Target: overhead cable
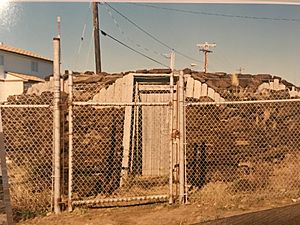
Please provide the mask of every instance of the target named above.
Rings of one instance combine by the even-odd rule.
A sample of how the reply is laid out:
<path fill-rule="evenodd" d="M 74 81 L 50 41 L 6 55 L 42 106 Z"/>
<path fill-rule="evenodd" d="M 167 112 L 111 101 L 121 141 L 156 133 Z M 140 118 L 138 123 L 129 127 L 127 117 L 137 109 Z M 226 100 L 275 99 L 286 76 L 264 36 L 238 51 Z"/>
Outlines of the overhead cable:
<path fill-rule="evenodd" d="M 269 17 L 265 17 L 253 16 L 237 15 L 231 14 L 217 13 L 213 13 L 201 11 L 188 10 L 182 9 L 178 9 L 161 6 L 150 5 L 139 3 L 127 3 L 130 4 L 137 6 L 145 7 L 158 9 L 171 11 L 176 12 L 192 14 L 197 15 L 215 16 L 224 17 L 234 18 L 245 19 L 264 20 L 282 21 L 291 22 L 299 22 L 300 20 L 300 19 L 294 18 L 289 18 Z"/>
<path fill-rule="evenodd" d="M 169 45 L 163 42 L 153 35 L 151 34 L 140 26 L 131 20 L 126 16 L 117 10 L 109 4 L 105 2 L 106 6 L 107 5 L 114 11 L 126 20 L 133 25 L 138 29 L 150 37 L 157 42 L 164 46 L 170 50 L 173 50 L 178 54 L 190 60 L 197 61 L 199 61 L 199 59 L 196 59 L 189 56 L 178 50 L 177 50 Z"/>
<path fill-rule="evenodd" d="M 138 51 L 133 48 L 122 42 L 105 32 L 106 31 L 101 30 L 101 34 L 110 38 L 118 43 L 140 55 L 141 55 L 146 58 L 163 66 L 169 68 L 169 66 L 168 66 L 163 63 L 159 62 L 159 61 L 152 58 L 146 55 L 145 54 Z"/>
<path fill-rule="evenodd" d="M 112 13 L 109 7 L 108 8 L 108 4 L 105 4 L 105 7 L 107 12 L 110 16 L 114 22 L 115 25 L 119 31 L 125 38 L 126 39 L 133 44 L 138 48 L 142 49 L 142 50 L 150 52 L 148 51 L 150 51 L 155 54 L 160 56 L 165 57 L 165 55 L 154 50 L 152 50 L 148 48 L 144 47 L 140 44 L 136 42 L 131 38 L 127 35 L 125 33 L 122 29 L 120 25 L 117 21 L 113 14 Z"/>

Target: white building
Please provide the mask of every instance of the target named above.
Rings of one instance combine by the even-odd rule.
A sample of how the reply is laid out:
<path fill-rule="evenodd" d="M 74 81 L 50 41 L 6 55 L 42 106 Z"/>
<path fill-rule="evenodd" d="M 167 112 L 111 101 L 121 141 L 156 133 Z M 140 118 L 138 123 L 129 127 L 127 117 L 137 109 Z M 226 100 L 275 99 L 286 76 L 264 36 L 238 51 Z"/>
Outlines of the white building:
<path fill-rule="evenodd" d="M 53 73 L 53 61 L 44 57 L 38 55 L 32 52 L 8 46 L 0 42 L 0 102 L 6 101 L 8 96 L 13 95 L 18 95 L 23 93 L 30 86 L 35 83 L 44 82 L 44 78 L 49 75 Z"/>
<path fill-rule="evenodd" d="M 14 95 L 18 95 L 23 93 L 25 89 L 33 84 L 37 83 L 44 82 L 44 80 L 40 78 L 33 76 L 22 74 L 17 73 L 7 72 L 1 74 L 1 70 L 0 72 L 0 102 L 3 102 L 7 100 L 8 96 Z"/>
<path fill-rule="evenodd" d="M 47 58 L 40 56 L 39 55 L 29 51 L 9 46 L 0 42 L 0 66 L 3 66 L 3 71 L 10 72 L 35 76 L 42 78 L 44 78 L 49 75 L 53 73 L 53 61 Z"/>

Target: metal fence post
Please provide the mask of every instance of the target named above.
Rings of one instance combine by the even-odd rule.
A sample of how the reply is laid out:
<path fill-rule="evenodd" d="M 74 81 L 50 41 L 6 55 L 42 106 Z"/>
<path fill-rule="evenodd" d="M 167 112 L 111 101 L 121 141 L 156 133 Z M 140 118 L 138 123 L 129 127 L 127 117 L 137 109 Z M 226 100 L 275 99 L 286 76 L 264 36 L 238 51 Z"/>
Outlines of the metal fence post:
<path fill-rule="evenodd" d="M 188 203 L 188 192 L 187 175 L 187 141 L 186 136 L 187 138 L 186 131 L 186 123 L 187 119 L 186 108 L 186 92 L 183 92 L 183 127 L 183 131 L 184 149 L 184 184 L 184 199 L 185 203 Z M 184 78 L 185 80 L 185 77 Z"/>
<path fill-rule="evenodd" d="M 178 108 L 179 114 L 179 141 L 179 200 L 180 204 L 184 204 L 185 202 L 185 162 L 184 139 L 184 76 L 183 71 L 180 71 L 179 80 L 179 85 L 178 90 L 179 98 L 178 96 L 179 104 Z"/>
<path fill-rule="evenodd" d="M 169 183 L 169 204 L 172 204 L 173 202 L 173 145 L 174 147 L 173 142 L 173 110 L 174 104 L 173 106 L 174 88 L 174 72 L 172 69 L 170 76 L 170 115 L 170 160 Z M 173 53 L 174 52 L 170 53 L 173 54 Z"/>
<path fill-rule="evenodd" d="M 73 170 L 72 165 L 72 160 L 73 154 L 72 156 L 73 150 L 73 104 L 72 106 L 73 98 L 73 76 L 72 71 L 69 71 L 68 76 L 68 83 L 69 91 L 68 95 L 69 101 L 68 115 L 69 135 L 69 145 L 68 164 L 68 211 L 71 212 L 72 210 L 72 181 L 73 179 L 72 174 Z"/>
<path fill-rule="evenodd" d="M 53 138 L 54 136 L 53 143 L 54 165 L 54 211 L 55 213 L 59 213 L 61 212 L 60 205 L 61 198 L 60 179 L 61 175 L 60 174 L 60 167 L 61 169 L 60 162 L 60 107 L 60 38 L 53 38 L 53 48 L 54 52 L 53 63 L 54 91 L 54 100 L 53 117 L 54 123 Z"/>
<path fill-rule="evenodd" d="M 178 81 L 173 88 L 176 88 L 175 94 L 173 96 L 173 139 L 173 150 L 174 170 L 174 179 L 176 183 L 175 187 L 175 191 L 174 196 L 175 194 L 177 198 L 179 195 L 179 151 L 179 131 L 178 124 L 179 126 L 178 119 L 178 84 L 179 86 Z M 179 72 L 175 74 L 179 76 Z"/>

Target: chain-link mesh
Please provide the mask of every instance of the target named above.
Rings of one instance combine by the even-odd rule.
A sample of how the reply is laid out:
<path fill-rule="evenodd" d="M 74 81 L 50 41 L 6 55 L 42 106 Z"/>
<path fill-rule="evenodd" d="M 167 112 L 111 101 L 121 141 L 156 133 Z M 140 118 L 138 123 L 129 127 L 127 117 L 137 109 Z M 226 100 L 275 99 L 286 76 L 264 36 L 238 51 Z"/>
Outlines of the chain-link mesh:
<path fill-rule="evenodd" d="M 236 103 L 224 104 L 206 103 L 194 103 L 186 106 L 186 162 L 188 197 L 190 201 L 197 201 L 207 205 L 212 204 L 219 208 L 228 208 L 243 204 L 274 199 L 281 200 L 299 198 L 300 177 L 298 172 L 300 155 L 299 149 L 300 119 L 300 101 L 287 101 Z"/>
<path fill-rule="evenodd" d="M 99 201 L 107 199 L 113 199 L 123 201 L 142 201 L 142 197 L 151 196 L 168 196 L 169 174 L 170 134 L 168 105 L 166 104 L 170 101 L 169 86 L 161 88 L 153 85 L 143 85 L 139 83 L 134 84 L 134 78 L 129 76 L 119 80 L 120 76 L 104 77 L 92 83 L 75 83 L 73 87 L 73 101 L 83 103 L 82 105 L 73 105 L 72 125 L 73 129 L 72 166 L 72 202 L 91 200 Z M 95 105 L 84 104 L 91 100 Z M 162 198 L 153 198 L 158 201 Z M 155 103 L 165 103 L 165 105 Z"/>
<path fill-rule="evenodd" d="M 82 101 L 82 102 L 90 100 L 104 87 L 104 84 L 96 82 L 94 83 L 75 83 L 73 87 L 73 101 Z"/>
<path fill-rule="evenodd" d="M 5 147 L 6 153 L 11 197 L 13 209 L 17 215 L 20 214 L 24 217 L 51 209 L 52 177 L 52 154 L 53 132 L 53 113 L 50 107 L 37 107 L 32 106 L 20 107 L 5 105 L 7 106 L 1 108 Z M 20 105 L 26 102 L 25 97 L 22 102 L 15 100 L 11 102 Z M 38 102 L 29 98 L 32 104 Z"/>
<path fill-rule="evenodd" d="M 141 196 L 164 195 L 168 195 L 169 149 L 167 134 L 169 134 L 168 120 L 164 117 L 168 115 L 165 110 L 166 106 L 85 106 L 75 106 L 73 108 L 73 120 L 72 183 L 72 195 L 73 201 L 91 199 L 95 200 L 111 198 L 127 198 Z"/>
<path fill-rule="evenodd" d="M 112 108 L 102 109 L 98 109 L 88 106 L 75 106 L 73 113 L 74 116 L 73 121 L 74 126 L 73 131 L 73 192 L 77 194 L 75 195 L 87 197 L 96 193 L 111 194 L 116 188 L 120 179 L 122 146 L 123 129 L 124 109 Z"/>

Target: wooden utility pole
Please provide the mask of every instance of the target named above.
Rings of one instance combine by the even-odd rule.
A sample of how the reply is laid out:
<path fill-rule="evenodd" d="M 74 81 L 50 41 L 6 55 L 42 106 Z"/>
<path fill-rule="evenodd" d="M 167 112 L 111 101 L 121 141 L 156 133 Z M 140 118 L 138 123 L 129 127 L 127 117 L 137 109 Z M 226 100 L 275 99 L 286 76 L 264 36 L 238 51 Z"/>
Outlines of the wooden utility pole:
<path fill-rule="evenodd" d="M 93 2 L 93 22 L 94 40 L 95 58 L 95 72 L 97 73 L 101 73 L 101 62 L 100 45 L 99 28 L 99 23 L 98 6 L 98 2 Z"/>
<path fill-rule="evenodd" d="M 208 63 L 208 53 L 212 53 L 212 51 L 208 49 L 211 47 L 216 47 L 216 44 L 210 44 L 206 42 L 203 44 L 197 44 L 197 48 L 198 46 L 200 51 L 204 52 L 204 73 L 207 73 Z"/>

